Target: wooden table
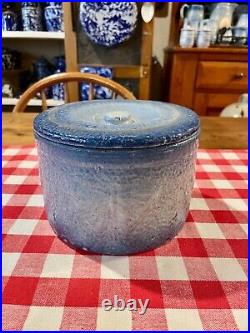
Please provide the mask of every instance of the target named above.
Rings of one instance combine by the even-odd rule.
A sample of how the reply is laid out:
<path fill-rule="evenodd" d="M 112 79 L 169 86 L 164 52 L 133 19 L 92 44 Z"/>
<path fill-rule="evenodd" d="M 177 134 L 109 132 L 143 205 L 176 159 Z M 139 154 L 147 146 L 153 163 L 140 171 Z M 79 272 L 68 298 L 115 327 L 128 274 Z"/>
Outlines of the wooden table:
<path fill-rule="evenodd" d="M 213 148 L 236 149 L 244 149 L 248 147 L 248 126 L 246 118 L 231 118 L 209 117 L 201 117 L 201 125 L 200 148 Z M 4 112 L 2 114 L 2 139 L 3 145 L 26 145 L 34 143 L 34 139 L 32 125 L 33 120 L 37 113 L 28 113 L 30 112 L 16 114 Z"/>

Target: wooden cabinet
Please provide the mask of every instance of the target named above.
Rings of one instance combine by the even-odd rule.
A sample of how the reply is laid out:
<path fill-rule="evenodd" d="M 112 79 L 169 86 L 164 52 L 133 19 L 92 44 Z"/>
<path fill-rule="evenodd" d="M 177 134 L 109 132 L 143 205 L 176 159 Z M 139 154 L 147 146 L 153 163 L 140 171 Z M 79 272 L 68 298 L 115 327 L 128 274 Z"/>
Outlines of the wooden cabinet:
<path fill-rule="evenodd" d="M 226 105 L 236 102 L 240 94 L 248 92 L 248 50 L 244 48 L 218 48 L 198 49 L 200 48 L 184 49 L 175 47 L 165 50 L 165 100 L 174 103 L 183 105 L 192 109 L 201 115 L 218 115 Z"/>

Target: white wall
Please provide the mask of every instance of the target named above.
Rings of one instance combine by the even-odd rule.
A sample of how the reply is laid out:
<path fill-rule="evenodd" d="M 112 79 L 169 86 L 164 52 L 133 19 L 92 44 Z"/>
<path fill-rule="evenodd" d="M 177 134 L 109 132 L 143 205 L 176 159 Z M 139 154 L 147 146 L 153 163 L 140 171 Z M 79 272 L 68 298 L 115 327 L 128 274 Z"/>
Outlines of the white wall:
<path fill-rule="evenodd" d="M 168 16 L 166 17 L 160 18 L 155 18 L 154 21 L 154 26 L 153 47 L 153 56 L 157 57 L 161 65 L 163 65 L 164 61 L 164 50 L 168 45 L 170 29 L 170 22 L 172 6 L 172 2 L 169 3 L 169 7 Z"/>

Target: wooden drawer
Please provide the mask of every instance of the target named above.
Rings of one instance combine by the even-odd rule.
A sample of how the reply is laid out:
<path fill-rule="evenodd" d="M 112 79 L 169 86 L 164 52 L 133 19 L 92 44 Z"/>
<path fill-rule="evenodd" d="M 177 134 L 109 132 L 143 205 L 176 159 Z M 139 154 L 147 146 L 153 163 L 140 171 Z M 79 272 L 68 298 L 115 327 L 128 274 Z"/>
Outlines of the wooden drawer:
<path fill-rule="evenodd" d="M 205 88 L 210 89 L 233 90 L 243 92 L 247 92 L 248 86 L 248 64 L 243 62 L 229 62 L 207 61 L 201 61 L 198 65 L 197 77 L 196 84 L 196 88 L 201 89 Z"/>

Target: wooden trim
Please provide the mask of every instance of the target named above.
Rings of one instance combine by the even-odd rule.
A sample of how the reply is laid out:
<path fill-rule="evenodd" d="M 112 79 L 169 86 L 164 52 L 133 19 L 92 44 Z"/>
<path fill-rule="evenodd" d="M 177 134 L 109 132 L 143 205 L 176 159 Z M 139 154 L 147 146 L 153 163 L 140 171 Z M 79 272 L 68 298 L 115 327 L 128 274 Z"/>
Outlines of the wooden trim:
<path fill-rule="evenodd" d="M 125 66 L 115 65 L 114 67 L 113 65 L 114 71 L 114 77 L 117 78 L 124 78 L 133 79 L 137 79 L 141 78 L 142 74 L 141 66 Z"/>
<path fill-rule="evenodd" d="M 42 105 L 42 110 L 44 111 L 48 108 L 47 104 L 46 95 L 44 90 L 41 91 Z"/>
<path fill-rule="evenodd" d="M 73 7 L 72 8 L 73 3 L 69 2 L 63 2 L 63 6 L 65 34 L 64 44 L 65 46 L 66 72 L 73 72 L 77 71 L 77 49 L 76 34 L 73 28 L 73 19 L 72 15 Z M 66 84 L 66 90 L 67 102 L 73 102 L 79 100 L 79 90 L 77 82 L 71 82 Z"/>
<path fill-rule="evenodd" d="M 153 28 L 154 20 L 153 20 L 148 23 L 143 22 L 142 25 L 142 32 L 141 53 L 141 77 L 139 85 L 139 99 L 149 99 L 150 93 L 150 85 L 151 69 L 152 55 L 153 33 Z"/>
<path fill-rule="evenodd" d="M 93 66 L 94 67 L 111 67 L 113 70 L 113 77 L 116 78 L 122 78 L 137 79 L 141 79 L 139 78 L 143 77 L 142 72 L 142 66 L 134 65 L 109 65 L 91 64 L 87 63 L 89 64 L 79 64 L 78 66 L 78 70 L 80 70 L 80 68 L 84 66 L 89 67 Z"/>
<path fill-rule="evenodd" d="M 179 34 L 181 26 L 180 17 L 179 13 L 180 9 L 183 4 L 184 3 L 174 2 L 172 4 L 171 19 L 170 26 L 169 45 L 171 47 L 172 47 L 179 44 Z"/>
<path fill-rule="evenodd" d="M 168 16 L 169 10 L 169 2 L 155 2 L 155 17 L 164 17 Z"/>
<path fill-rule="evenodd" d="M 248 48 L 242 47 L 232 48 L 234 47 L 216 47 L 200 48 L 196 47 L 190 48 L 182 48 L 177 46 L 175 47 L 170 47 L 165 49 L 165 52 L 184 53 L 211 53 L 215 54 L 219 53 L 226 54 L 224 53 L 233 54 L 248 54 Z"/>

